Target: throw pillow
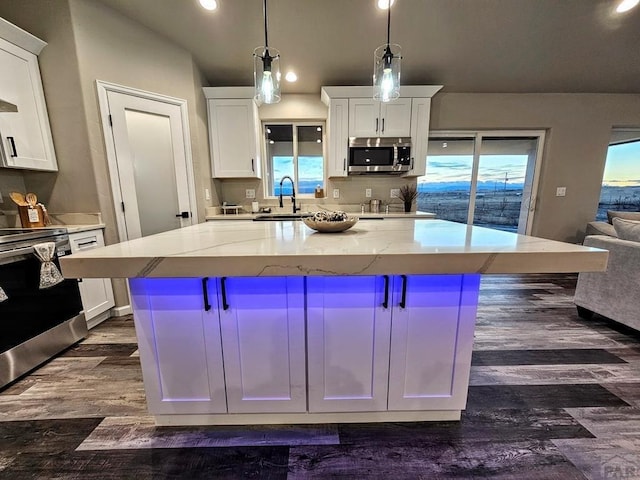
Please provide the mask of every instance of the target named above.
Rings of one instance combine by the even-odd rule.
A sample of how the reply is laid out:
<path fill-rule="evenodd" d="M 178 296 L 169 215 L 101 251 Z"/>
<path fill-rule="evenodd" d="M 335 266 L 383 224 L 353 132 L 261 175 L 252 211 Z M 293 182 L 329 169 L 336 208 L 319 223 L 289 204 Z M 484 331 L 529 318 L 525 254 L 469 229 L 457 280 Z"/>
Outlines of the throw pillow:
<path fill-rule="evenodd" d="M 640 212 L 635 212 L 617 211 L 607 210 L 608 223 L 613 224 L 613 218 L 620 218 L 628 220 L 640 221 Z"/>
<path fill-rule="evenodd" d="M 614 218 L 613 223 L 614 227 L 619 238 L 623 240 L 627 240 L 636 242 L 640 242 L 640 221 L 636 221 L 619 218 Z"/>

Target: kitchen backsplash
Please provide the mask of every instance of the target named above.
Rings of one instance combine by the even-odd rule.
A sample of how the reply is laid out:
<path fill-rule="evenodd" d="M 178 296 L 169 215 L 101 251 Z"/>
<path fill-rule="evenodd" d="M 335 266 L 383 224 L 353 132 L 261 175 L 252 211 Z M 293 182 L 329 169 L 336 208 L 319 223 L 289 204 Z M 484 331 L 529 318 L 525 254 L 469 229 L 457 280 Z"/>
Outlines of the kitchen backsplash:
<path fill-rule="evenodd" d="M 2 197 L 2 203 L 0 203 L 0 227 L 13 227 L 17 216 L 17 208 L 9 196 L 10 192 L 15 191 L 26 193 L 26 189 L 23 174 L 20 170 L 0 169 L 0 193 Z"/>
<path fill-rule="evenodd" d="M 319 199 L 308 197 L 298 197 L 298 203 L 303 205 L 308 204 L 350 206 L 348 210 L 357 211 L 360 204 L 367 204 L 372 199 L 380 199 L 384 205 L 391 204 L 393 208 L 396 204 L 400 210 L 402 203 L 398 198 L 391 198 L 390 189 L 397 189 L 406 184 L 416 184 L 416 178 L 408 178 L 392 176 L 370 176 L 352 176 L 344 178 L 330 178 L 325 187 L 325 199 Z M 258 180 L 225 180 L 221 181 L 222 202 L 244 206 L 249 211 L 252 200 L 256 200 L 263 206 L 276 205 L 278 201 L 275 197 L 265 198 L 262 186 L 262 181 Z M 246 198 L 246 189 L 254 189 L 256 195 L 255 199 Z M 371 198 L 367 198 L 364 191 L 369 188 L 372 190 Z M 339 198 L 333 198 L 333 189 L 339 189 Z M 286 199 L 287 204 L 290 204 L 290 200 Z"/>

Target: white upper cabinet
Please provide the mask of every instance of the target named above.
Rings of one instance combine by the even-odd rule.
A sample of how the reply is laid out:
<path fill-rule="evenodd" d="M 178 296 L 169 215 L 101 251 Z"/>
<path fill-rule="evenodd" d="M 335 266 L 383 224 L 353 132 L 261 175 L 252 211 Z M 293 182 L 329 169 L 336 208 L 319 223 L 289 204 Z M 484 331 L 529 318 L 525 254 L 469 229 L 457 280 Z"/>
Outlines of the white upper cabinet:
<path fill-rule="evenodd" d="M 401 98 L 388 103 L 384 103 L 368 98 L 355 98 L 349 100 L 349 137 L 409 137 L 411 132 L 411 98 Z"/>
<path fill-rule="evenodd" d="M 348 145 L 349 137 L 411 137 L 413 163 L 407 176 L 418 176 L 426 174 L 426 156 L 428 143 L 431 97 L 440 90 L 443 86 L 409 86 L 401 87 L 401 97 L 391 102 L 385 103 L 373 100 L 373 87 L 336 87 L 330 86 L 321 88 L 321 99 L 328 108 L 328 148 L 327 171 L 329 177 L 347 177 L 348 157 Z"/>
<path fill-rule="evenodd" d="M 17 112 L 0 112 L 0 159 L 3 167 L 51 171 L 57 171 L 57 165 L 37 58 L 36 54 L 47 44 L 0 18 L 0 98 L 17 106 Z"/>
<path fill-rule="evenodd" d="M 329 152 L 327 166 L 328 177 L 336 177 L 347 176 L 347 169 L 349 126 L 349 103 L 347 99 L 332 99 L 329 103 L 328 132 L 329 140 Z"/>
<path fill-rule="evenodd" d="M 252 97 L 254 89 L 245 87 L 213 88 L 208 87 L 203 89 L 207 98 L 212 174 L 213 178 L 260 178 L 261 163 L 260 124 L 257 107 Z"/>

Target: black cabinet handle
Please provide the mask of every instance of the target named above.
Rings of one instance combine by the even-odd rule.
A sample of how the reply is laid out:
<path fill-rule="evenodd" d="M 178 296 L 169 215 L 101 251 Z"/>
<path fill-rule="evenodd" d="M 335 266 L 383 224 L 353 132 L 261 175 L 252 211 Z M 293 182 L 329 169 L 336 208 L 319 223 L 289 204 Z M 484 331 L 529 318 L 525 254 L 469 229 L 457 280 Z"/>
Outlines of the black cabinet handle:
<path fill-rule="evenodd" d="M 7 139 L 10 143 L 12 152 L 10 156 L 12 157 L 16 157 L 18 156 L 14 139 L 14 137 L 9 137 L 8 135 Z"/>
<path fill-rule="evenodd" d="M 210 311 L 211 309 L 211 304 L 209 303 L 208 290 L 208 277 L 204 277 L 202 280 L 202 286 L 204 305 L 204 310 L 206 311 Z"/>
<path fill-rule="evenodd" d="M 226 277 L 221 277 L 221 290 L 222 298 L 223 310 L 228 310 L 229 306 L 227 302 L 226 291 Z"/>
<path fill-rule="evenodd" d="M 382 133 L 384 133 L 385 127 L 385 120 L 383 117 L 382 122 Z"/>
<path fill-rule="evenodd" d="M 379 118 L 376 118 L 376 125 L 375 130 L 376 134 L 378 132 L 379 122 Z"/>
<path fill-rule="evenodd" d="M 382 304 L 383 308 L 387 309 L 388 308 L 389 288 L 389 278 L 388 274 L 383 276 L 385 286 L 384 287 L 384 300 Z"/>
<path fill-rule="evenodd" d="M 405 275 L 401 275 L 402 281 L 403 282 L 402 287 L 402 291 L 401 300 L 399 304 L 399 307 L 404 309 L 406 306 L 407 283 L 407 276 Z"/>
<path fill-rule="evenodd" d="M 343 161 L 343 171 L 346 171 L 346 158 L 344 158 Z"/>
<path fill-rule="evenodd" d="M 252 157 L 251 162 L 251 166 L 252 172 L 254 172 L 255 174 L 254 160 Z"/>
<path fill-rule="evenodd" d="M 185 211 L 178 213 L 177 215 L 176 213 L 176 218 L 181 218 L 188 219 L 190 216 L 189 212 Z"/>

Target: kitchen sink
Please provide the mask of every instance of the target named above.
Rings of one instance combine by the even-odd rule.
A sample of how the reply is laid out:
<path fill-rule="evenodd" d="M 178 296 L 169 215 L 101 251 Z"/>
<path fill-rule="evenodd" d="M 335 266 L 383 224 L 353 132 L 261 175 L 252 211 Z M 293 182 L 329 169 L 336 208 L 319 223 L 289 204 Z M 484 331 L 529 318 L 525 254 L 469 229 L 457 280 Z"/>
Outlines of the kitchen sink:
<path fill-rule="evenodd" d="M 253 221 L 277 221 L 298 220 L 304 217 L 310 217 L 314 215 L 311 213 L 288 213 L 277 213 L 275 214 L 261 214 L 254 217 Z"/>

